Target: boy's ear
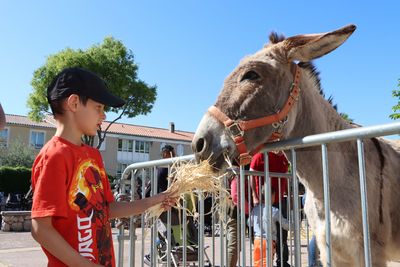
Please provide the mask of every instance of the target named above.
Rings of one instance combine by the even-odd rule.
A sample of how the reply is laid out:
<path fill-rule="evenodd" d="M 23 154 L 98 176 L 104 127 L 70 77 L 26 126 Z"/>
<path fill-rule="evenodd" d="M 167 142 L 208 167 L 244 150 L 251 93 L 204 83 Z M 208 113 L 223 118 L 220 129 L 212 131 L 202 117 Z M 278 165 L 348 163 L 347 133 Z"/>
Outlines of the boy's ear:
<path fill-rule="evenodd" d="M 80 100 L 79 96 L 75 94 L 71 94 L 66 100 L 66 109 L 71 111 L 74 112 L 76 111 L 80 102 Z"/>

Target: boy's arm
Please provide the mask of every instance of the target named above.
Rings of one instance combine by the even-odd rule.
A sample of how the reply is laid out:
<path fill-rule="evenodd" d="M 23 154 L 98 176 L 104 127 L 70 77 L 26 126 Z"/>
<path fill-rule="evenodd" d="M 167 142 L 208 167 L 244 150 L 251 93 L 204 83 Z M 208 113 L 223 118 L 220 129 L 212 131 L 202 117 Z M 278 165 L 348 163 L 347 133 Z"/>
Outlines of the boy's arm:
<path fill-rule="evenodd" d="M 82 256 L 67 243 L 64 239 L 55 229 L 52 224 L 52 217 L 44 217 L 42 218 L 32 218 L 32 228 L 31 232 L 34 239 L 39 243 L 48 251 L 57 258 L 65 264 L 69 266 L 90 267 L 102 266 L 97 264 L 96 264 L 87 259 Z"/>
<path fill-rule="evenodd" d="M 117 202 L 115 201 L 110 203 L 110 212 L 109 217 L 112 218 L 129 217 L 135 215 L 141 214 L 142 213 L 154 205 L 161 204 L 163 209 L 167 209 L 171 206 L 176 202 L 176 198 L 172 197 L 170 193 L 163 192 L 153 196 L 131 202 Z"/>

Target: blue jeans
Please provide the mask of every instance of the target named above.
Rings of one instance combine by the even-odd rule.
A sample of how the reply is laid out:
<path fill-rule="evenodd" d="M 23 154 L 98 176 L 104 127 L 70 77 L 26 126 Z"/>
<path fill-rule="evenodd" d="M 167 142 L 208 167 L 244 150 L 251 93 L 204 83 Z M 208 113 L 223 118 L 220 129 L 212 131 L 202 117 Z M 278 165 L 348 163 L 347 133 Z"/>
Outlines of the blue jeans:
<path fill-rule="evenodd" d="M 310 241 L 309 245 L 309 249 L 308 262 L 310 267 L 312 266 L 316 266 L 317 265 L 316 252 L 316 239 L 315 235 L 313 235 Z"/>

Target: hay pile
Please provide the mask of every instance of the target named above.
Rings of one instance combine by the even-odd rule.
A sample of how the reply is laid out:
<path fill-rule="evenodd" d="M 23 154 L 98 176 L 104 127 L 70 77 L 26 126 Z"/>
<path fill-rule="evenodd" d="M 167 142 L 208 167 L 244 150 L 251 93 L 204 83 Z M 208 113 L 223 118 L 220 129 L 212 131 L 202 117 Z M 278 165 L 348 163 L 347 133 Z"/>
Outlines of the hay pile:
<path fill-rule="evenodd" d="M 191 161 L 187 162 L 177 162 L 171 166 L 171 172 L 168 178 L 172 179 L 170 185 L 166 191 L 172 193 L 172 196 L 176 196 L 177 200 L 174 207 L 178 209 L 183 209 L 180 200 L 183 200 L 185 194 L 192 194 L 192 202 L 194 198 L 193 195 L 198 195 L 203 194 L 203 198 L 213 195 L 216 199 L 215 203 L 219 203 L 220 206 L 227 201 L 229 201 L 229 194 L 224 185 L 224 179 L 225 175 L 217 175 L 208 161 L 203 161 L 198 164 Z M 152 207 L 146 211 L 145 217 L 147 222 L 150 223 L 154 219 L 158 218 L 164 210 L 162 209 L 161 204 Z M 187 211 L 190 215 L 194 215 L 191 211 Z M 212 210 L 218 210 L 214 206 Z"/>

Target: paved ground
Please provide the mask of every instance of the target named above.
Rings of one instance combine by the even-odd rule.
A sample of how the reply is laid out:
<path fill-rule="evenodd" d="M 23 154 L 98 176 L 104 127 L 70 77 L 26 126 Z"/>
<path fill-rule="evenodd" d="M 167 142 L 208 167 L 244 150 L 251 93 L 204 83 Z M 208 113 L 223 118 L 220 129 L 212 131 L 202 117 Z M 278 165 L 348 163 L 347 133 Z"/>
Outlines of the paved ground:
<path fill-rule="evenodd" d="M 30 233 L 24 232 L 4 232 L 0 231 L 0 267 L 8 266 L 19 267 L 46 266 L 47 262 L 46 257 L 37 243 L 31 237 Z M 214 260 L 216 266 L 220 265 L 220 246 L 219 237 L 214 240 L 215 243 Z M 142 247 L 141 242 L 136 242 L 137 246 L 135 250 L 136 251 L 135 260 L 135 266 L 141 266 L 141 261 Z M 213 260 L 213 252 L 211 247 L 212 241 L 211 237 L 205 237 L 205 244 L 210 246 L 206 251 L 212 262 Z M 128 241 L 125 241 L 124 254 L 124 266 L 129 266 L 128 262 Z M 306 266 L 306 247 L 302 246 L 302 266 Z M 115 228 L 113 231 L 115 250 L 117 255 L 117 231 Z M 145 253 L 149 252 L 149 246 L 148 237 L 147 236 L 143 252 Z M 389 263 L 387 267 L 400 267 L 400 263 Z M 137 228 L 137 239 L 142 240 L 141 230 Z"/>

